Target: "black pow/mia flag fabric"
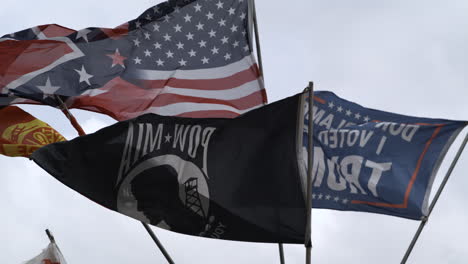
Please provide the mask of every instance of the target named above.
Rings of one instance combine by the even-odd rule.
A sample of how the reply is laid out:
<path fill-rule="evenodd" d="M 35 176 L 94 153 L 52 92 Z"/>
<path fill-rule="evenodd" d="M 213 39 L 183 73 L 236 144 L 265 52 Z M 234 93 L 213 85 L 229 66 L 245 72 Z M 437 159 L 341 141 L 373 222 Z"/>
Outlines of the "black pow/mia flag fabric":
<path fill-rule="evenodd" d="M 298 158 L 296 153 L 297 125 L 300 94 L 249 112 L 235 119 L 196 119 L 160 116 L 153 114 L 148 114 L 107 127 L 93 134 L 77 138 L 71 141 L 52 144 L 33 153 L 32 159 L 61 182 L 101 205 L 147 223 L 180 233 L 210 238 L 257 242 L 303 243 L 305 228 L 305 202 L 298 170 Z"/>

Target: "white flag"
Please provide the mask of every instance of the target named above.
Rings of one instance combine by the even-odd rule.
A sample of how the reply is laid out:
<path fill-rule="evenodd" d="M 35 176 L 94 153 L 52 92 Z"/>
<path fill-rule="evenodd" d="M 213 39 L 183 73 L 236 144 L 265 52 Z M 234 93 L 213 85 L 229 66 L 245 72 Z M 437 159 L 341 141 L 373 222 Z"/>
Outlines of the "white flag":
<path fill-rule="evenodd" d="M 55 243 L 50 243 L 47 248 L 43 250 L 41 254 L 40 254 L 34 258 L 24 263 L 25 264 L 66 264 L 66 262 L 62 254 L 59 249 Z"/>

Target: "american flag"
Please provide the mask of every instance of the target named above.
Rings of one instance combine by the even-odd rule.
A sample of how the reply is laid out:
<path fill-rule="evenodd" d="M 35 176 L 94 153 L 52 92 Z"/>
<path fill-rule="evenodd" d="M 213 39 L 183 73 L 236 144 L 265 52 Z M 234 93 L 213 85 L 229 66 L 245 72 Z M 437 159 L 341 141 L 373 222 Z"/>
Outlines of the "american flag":
<path fill-rule="evenodd" d="M 56 25 L 39 26 L 2 37 L 0 43 L 0 105 L 19 103 L 37 103 L 58 106 L 56 95 L 61 96 L 68 106 L 107 114 L 118 120 L 125 120 L 146 113 L 190 117 L 234 117 L 256 108 L 266 103 L 266 95 L 258 68 L 253 56 L 249 31 L 251 17 L 249 0 L 179 0 L 162 3 L 147 10 L 137 18 L 113 29 L 89 28 L 76 31 Z"/>

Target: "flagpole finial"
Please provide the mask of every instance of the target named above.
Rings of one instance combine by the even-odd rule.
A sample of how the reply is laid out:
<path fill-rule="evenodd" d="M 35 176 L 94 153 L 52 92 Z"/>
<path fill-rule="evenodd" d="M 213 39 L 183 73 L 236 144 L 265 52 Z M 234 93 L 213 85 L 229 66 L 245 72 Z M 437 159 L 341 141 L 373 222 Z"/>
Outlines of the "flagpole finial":
<path fill-rule="evenodd" d="M 51 232 L 50 233 L 49 229 L 46 229 L 45 231 L 51 243 L 55 243 L 55 239 Z"/>
<path fill-rule="evenodd" d="M 308 85 L 304 90 L 304 92 L 306 92 L 312 89 L 313 89 L 314 85 L 314 82 L 312 81 L 310 81 Z"/>

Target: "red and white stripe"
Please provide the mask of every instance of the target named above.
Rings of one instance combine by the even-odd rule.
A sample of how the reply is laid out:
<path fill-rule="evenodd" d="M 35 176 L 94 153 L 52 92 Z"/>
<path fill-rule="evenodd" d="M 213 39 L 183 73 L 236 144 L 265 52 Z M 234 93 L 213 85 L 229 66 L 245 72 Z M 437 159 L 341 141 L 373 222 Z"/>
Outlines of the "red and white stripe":
<path fill-rule="evenodd" d="M 250 55 L 237 62 L 221 67 L 206 69 L 190 70 L 160 71 L 138 70 L 137 77 L 141 82 L 138 87 L 118 77 L 101 88 L 90 90 L 68 103 L 71 107 L 106 113 L 118 120 L 124 120 L 148 113 L 153 113 L 161 115 L 203 118 L 211 117 L 232 118 L 266 104 L 266 94 L 263 86 L 263 82 L 254 59 Z M 128 100 L 129 96 L 133 100 Z"/>

